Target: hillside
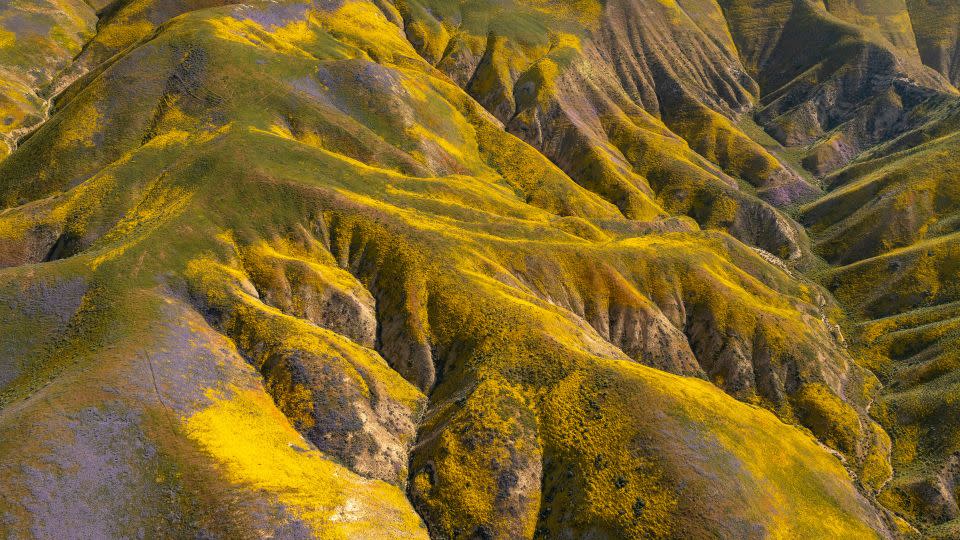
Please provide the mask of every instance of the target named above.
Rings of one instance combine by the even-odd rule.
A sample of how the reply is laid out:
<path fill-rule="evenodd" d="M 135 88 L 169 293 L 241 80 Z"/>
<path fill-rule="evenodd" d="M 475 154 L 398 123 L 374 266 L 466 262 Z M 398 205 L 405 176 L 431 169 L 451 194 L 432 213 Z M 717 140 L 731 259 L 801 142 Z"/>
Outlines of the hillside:
<path fill-rule="evenodd" d="M 956 46 L 960 13 L 949 0 L 663 0 L 275 0 L 238 3 L 222 0 L 15 0 L 0 8 L 0 133 L 10 151 L 0 157 L 0 529 L 10 538 L 123 537 L 286 538 L 949 538 L 960 534 L 957 398 L 960 327 L 960 190 L 960 107 Z"/>

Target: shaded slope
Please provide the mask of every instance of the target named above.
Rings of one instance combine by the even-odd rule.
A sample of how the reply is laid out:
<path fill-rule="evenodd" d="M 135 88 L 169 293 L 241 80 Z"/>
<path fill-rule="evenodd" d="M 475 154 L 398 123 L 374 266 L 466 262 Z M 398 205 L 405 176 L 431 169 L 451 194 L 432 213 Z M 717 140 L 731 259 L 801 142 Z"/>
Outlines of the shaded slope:
<path fill-rule="evenodd" d="M 956 535 L 957 502 L 953 490 L 956 447 L 953 403 L 956 331 L 952 306 L 958 300 L 957 201 L 957 100 L 947 94 L 931 98 L 911 113 L 908 128 L 897 136 L 871 148 L 852 163 L 823 179 L 829 194 L 800 209 L 800 221 L 809 226 L 816 251 L 837 267 L 824 274 L 823 280 L 849 312 L 864 356 L 871 359 L 887 389 L 872 411 L 893 437 L 892 463 L 897 474 L 880 499 L 930 534 L 951 537 Z"/>
<path fill-rule="evenodd" d="M 955 2 L 932 0 L 908 0 L 907 5 L 909 10 L 911 25 L 914 31 L 919 54 L 925 64 L 935 69 L 946 77 L 956 86 L 960 80 L 960 20 L 960 7 Z"/>
<path fill-rule="evenodd" d="M 926 100 L 956 93 L 948 81 L 934 70 L 924 66 L 915 43 L 908 7 L 897 0 L 874 2 L 813 2 L 805 0 L 779 0 L 772 2 L 744 0 L 721 1 L 735 42 L 745 59 L 745 64 L 763 91 L 756 115 L 760 124 L 785 146 L 804 146 L 804 167 L 819 175 L 824 175 L 848 163 L 862 152 L 913 127 L 918 121 L 914 113 Z"/>

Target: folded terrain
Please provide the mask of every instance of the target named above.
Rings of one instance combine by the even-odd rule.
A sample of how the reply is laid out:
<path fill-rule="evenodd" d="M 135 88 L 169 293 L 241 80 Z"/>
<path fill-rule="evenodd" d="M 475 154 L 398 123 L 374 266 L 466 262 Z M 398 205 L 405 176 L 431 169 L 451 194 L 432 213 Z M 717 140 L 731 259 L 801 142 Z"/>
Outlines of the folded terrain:
<path fill-rule="evenodd" d="M 948 19 L 934 21 L 935 2 L 836 2 L 724 0 L 507 0 L 179 1 L 49 2 L 19 0 L 0 10 L 0 68 L 13 74 L 1 92 L 10 153 L 0 161 L 0 530 L 15 538 L 47 538 L 69 529 L 79 537 L 566 538 L 862 538 L 952 534 L 958 514 L 954 380 L 958 257 L 954 178 L 958 105 Z"/>

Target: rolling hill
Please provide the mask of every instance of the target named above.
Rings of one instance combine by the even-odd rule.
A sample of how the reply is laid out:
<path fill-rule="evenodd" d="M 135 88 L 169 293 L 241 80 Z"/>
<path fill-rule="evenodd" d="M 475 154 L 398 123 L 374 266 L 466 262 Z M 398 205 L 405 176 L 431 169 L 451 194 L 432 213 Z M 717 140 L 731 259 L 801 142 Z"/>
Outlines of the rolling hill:
<path fill-rule="evenodd" d="M 960 8 L 948 0 L 253 0 L 15 0 L 0 8 L 0 133 L 10 151 L 0 156 L 0 526 L 9 538 L 201 537 L 206 538 L 952 538 L 960 534 L 960 404 L 960 188 L 960 102 L 957 43 Z"/>

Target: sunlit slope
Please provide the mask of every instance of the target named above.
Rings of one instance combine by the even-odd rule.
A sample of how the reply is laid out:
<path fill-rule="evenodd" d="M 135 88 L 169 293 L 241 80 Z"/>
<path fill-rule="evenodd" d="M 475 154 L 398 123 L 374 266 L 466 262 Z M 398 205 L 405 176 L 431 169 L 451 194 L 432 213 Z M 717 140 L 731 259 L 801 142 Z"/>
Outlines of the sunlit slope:
<path fill-rule="evenodd" d="M 762 200 L 778 205 L 809 197 L 817 191 L 764 147 L 742 132 L 735 122 L 750 108 L 758 88 L 739 65 L 719 7 L 710 1 L 689 0 L 681 5 L 656 1 L 584 2 L 571 6 L 563 2 L 471 2 L 460 4 L 443 1 L 379 3 L 390 21 L 402 28 L 420 56 L 436 66 L 505 124 L 508 130 L 535 146 L 580 184 L 597 193 L 632 218 L 643 220 L 678 212 L 693 216 L 701 225 L 727 229 L 740 239 L 776 254 L 799 258 L 807 247 L 803 232 Z M 211 3 L 128 1 L 116 3 L 103 20 L 108 20 L 77 61 L 74 70 L 88 69 L 150 33 L 160 23 L 187 10 Z M 640 40 L 640 36 L 658 36 L 656 41 Z"/>
<path fill-rule="evenodd" d="M 82 0 L 11 0 L 0 5 L 0 161 L 15 147 L 17 140 L 46 119 L 49 99 L 56 90 L 55 83 L 61 80 L 60 74 L 80 51 L 83 43 L 93 35 L 96 18 L 94 10 Z"/>
<path fill-rule="evenodd" d="M 612 202 L 629 218 L 646 219 L 667 212 L 688 214 L 704 226 L 724 228 L 742 240 L 784 257 L 799 258 L 806 246 L 802 231 L 763 201 L 779 205 L 811 196 L 817 190 L 735 126 L 735 120 L 752 106 L 758 87 L 739 65 L 719 7 L 711 2 L 626 1 L 580 3 L 572 10 L 563 2 L 512 2 L 504 6 L 482 1 L 459 5 L 438 1 L 396 3 L 407 34 L 419 51 L 507 125 L 507 129 L 537 148 L 577 181 Z"/>
<path fill-rule="evenodd" d="M 0 262 L 3 363 L 1 429 L 0 446 L 6 486 L 0 502 L 10 528 L 37 537 L 64 522 L 87 536 L 151 535 L 393 537 L 476 535 L 501 538 L 592 535 L 597 537 L 700 536 L 870 537 L 887 535 L 882 515 L 860 494 L 841 462 L 809 434 L 776 418 L 802 424 L 843 455 L 868 489 L 886 480 L 885 438 L 865 415 L 874 385 L 839 342 L 829 313 L 834 307 L 818 289 L 721 231 L 701 231 L 691 218 L 628 221 L 622 208 L 515 137 L 446 75 L 426 62 L 386 11 L 364 1 L 326 7 L 271 2 L 191 11 L 92 71 L 64 93 L 53 116 L 0 166 Z M 670 375 L 642 364 L 709 380 Z M 85 512 L 92 495 L 105 504 Z"/>

